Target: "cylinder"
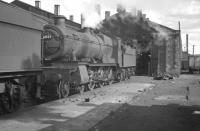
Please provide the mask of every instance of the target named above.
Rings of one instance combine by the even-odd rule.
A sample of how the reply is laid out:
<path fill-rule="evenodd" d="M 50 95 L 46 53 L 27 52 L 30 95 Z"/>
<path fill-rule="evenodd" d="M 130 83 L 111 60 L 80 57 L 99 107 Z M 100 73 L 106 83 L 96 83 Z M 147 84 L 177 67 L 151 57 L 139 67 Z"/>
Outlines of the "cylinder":
<path fill-rule="evenodd" d="M 66 18 L 64 16 L 60 15 L 59 15 L 55 17 L 54 18 L 54 22 L 56 26 L 59 26 L 63 28 L 65 27 L 65 22 Z"/>

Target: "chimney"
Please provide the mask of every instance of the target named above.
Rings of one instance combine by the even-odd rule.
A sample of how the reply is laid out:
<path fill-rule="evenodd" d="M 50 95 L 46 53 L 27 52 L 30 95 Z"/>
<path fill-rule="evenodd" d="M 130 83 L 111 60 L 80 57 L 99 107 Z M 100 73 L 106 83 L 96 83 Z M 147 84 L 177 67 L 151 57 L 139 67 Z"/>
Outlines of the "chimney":
<path fill-rule="evenodd" d="M 54 5 L 54 14 L 56 15 L 60 15 L 60 5 Z"/>
<path fill-rule="evenodd" d="M 146 19 L 146 14 L 142 14 L 143 19 Z"/>
<path fill-rule="evenodd" d="M 131 12 L 133 16 L 136 16 L 137 14 L 137 9 L 136 8 L 132 8 Z"/>
<path fill-rule="evenodd" d="M 117 9 L 115 10 L 119 13 L 125 13 L 126 11 L 125 7 L 121 4 L 117 4 Z"/>
<path fill-rule="evenodd" d="M 137 11 L 137 15 L 140 19 L 142 16 L 142 11 L 140 10 Z"/>
<path fill-rule="evenodd" d="M 74 21 L 74 16 L 72 15 L 69 16 L 70 20 L 70 21 Z"/>
<path fill-rule="evenodd" d="M 181 31 L 181 29 L 180 20 L 178 23 L 178 27 L 179 29 L 177 30 Z"/>
<path fill-rule="evenodd" d="M 83 14 L 81 14 L 81 29 L 83 29 L 85 25 L 85 19 Z"/>
<path fill-rule="evenodd" d="M 37 8 L 41 8 L 41 2 L 37 0 L 36 2 L 35 0 L 35 7 Z"/>
<path fill-rule="evenodd" d="M 110 16 L 110 11 L 105 11 L 105 20 L 108 20 Z"/>
<path fill-rule="evenodd" d="M 186 34 L 186 50 L 188 54 L 188 34 Z"/>

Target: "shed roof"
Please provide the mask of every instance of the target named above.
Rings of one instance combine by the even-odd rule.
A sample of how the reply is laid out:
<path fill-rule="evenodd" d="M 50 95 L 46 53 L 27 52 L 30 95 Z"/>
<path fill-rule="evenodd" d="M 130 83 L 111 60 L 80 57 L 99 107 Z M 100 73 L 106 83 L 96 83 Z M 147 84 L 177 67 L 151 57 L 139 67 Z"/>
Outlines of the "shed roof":
<path fill-rule="evenodd" d="M 23 2 L 19 0 L 14 0 L 14 1 L 10 3 L 14 5 L 15 5 L 23 9 L 38 15 L 43 17 L 43 19 L 45 19 L 50 23 L 54 23 L 54 18 L 56 15 L 52 13 L 47 11 L 40 8 L 38 8 L 29 4 Z M 78 23 L 71 21 L 67 19 L 65 20 L 66 26 L 67 26 L 74 29 L 78 29 L 78 31 L 81 27 L 82 26 Z"/>
<path fill-rule="evenodd" d="M 0 2 L 0 22 L 6 23 L 14 25 L 21 26 L 26 28 L 30 28 L 38 30 L 42 30 L 43 23 L 44 24 L 46 24 L 46 22 L 42 20 L 40 20 L 38 16 L 33 14 L 32 13 L 22 9 L 14 5 L 1 1 Z"/>

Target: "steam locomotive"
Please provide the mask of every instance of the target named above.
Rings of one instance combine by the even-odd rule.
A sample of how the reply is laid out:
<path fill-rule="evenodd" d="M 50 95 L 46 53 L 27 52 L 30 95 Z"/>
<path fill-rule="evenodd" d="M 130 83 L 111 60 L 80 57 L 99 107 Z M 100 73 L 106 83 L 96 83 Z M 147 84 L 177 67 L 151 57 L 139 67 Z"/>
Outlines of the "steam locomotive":
<path fill-rule="evenodd" d="M 67 27 L 65 21 L 65 17 L 61 16 L 55 17 L 55 24 L 48 24 L 39 17 L 31 13 L 21 10 L 6 3 L 0 1 L 0 39 L 1 43 L 0 56 L 0 112 L 12 112 L 19 108 L 22 103 L 27 103 L 30 101 L 35 101 L 43 98 L 47 101 L 66 97 L 73 92 L 82 92 L 87 89 L 92 90 L 96 87 L 100 87 L 106 84 L 110 84 L 114 82 L 127 79 L 134 74 L 136 63 L 136 50 L 133 48 L 122 43 L 121 39 L 114 36 L 104 34 L 99 32 L 97 33 L 92 29 L 88 28 L 84 28 L 79 31 Z M 10 12 L 9 14 L 5 12 Z"/>
<path fill-rule="evenodd" d="M 57 90 L 59 98 L 65 97 L 69 95 L 70 89 L 79 90 L 77 91 L 82 92 L 87 89 L 91 90 L 95 88 L 95 86 L 101 86 L 106 84 L 110 84 L 114 81 L 127 79 L 134 74 L 135 62 L 136 58 L 135 53 L 135 49 L 128 46 L 123 45 L 122 41 L 118 38 L 113 36 L 108 36 L 104 34 L 100 33 L 95 33 L 93 29 L 85 28 L 78 32 L 77 31 L 68 29 L 65 25 L 65 18 L 62 16 L 57 16 L 55 19 L 55 25 L 44 25 L 44 31 L 42 35 L 43 67 L 43 78 L 48 86 L 44 86 L 48 88 L 53 85 L 56 86 L 56 83 L 59 82 Z M 53 96 L 53 94 L 48 92 L 50 89 L 46 89 L 47 95 Z M 56 88 L 52 87 L 51 91 Z"/>

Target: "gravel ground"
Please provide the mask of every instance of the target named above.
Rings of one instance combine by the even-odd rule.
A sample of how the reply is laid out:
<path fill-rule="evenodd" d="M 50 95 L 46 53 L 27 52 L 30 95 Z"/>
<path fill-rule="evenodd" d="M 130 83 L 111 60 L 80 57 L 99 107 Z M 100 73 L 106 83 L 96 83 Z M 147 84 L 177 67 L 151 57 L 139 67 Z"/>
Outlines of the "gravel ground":
<path fill-rule="evenodd" d="M 196 75 L 183 75 L 172 80 L 155 80 L 151 77 L 141 76 L 134 76 L 129 80 L 119 83 L 114 84 L 110 86 L 106 86 L 102 88 L 98 88 L 92 91 L 74 95 L 67 98 L 43 104 L 25 109 L 15 113 L 3 116 L 0 119 L 0 131 L 38 131 L 36 130 L 44 131 L 87 131 L 85 130 L 94 131 L 144 131 L 148 130 L 153 131 L 200 131 L 200 106 L 199 108 L 200 100 L 200 76 Z"/>
<path fill-rule="evenodd" d="M 6 115 L 0 118 L 0 127 L 1 131 L 35 131 L 39 130 L 50 131 L 55 131 L 60 130 L 66 131 L 70 130 L 77 131 L 88 130 L 99 122 L 103 119 L 110 115 L 111 112 L 115 111 L 120 108 L 123 104 L 128 102 L 132 100 L 133 98 L 154 87 L 154 84 L 146 82 L 140 82 L 140 80 L 149 79 L 153 79 L 147 77 L 141 78 L 143 77 L 133 77 L 129 80 L 100 88 L 94 89 L 96 90 L 86 92 L 80 95 L 80 94 L 73 95 L 67 98 L 43 104 L 36 106 L 30 107 L 15 113 Z"/>
<path fill-rule="evenodd" d="M 180 77 L 173 80 L 158 80 L 156 81 L 145 77 L 137 78 L 132 81 L 143 82 L 147 82 L 155 84 L 155 88 L 148 90 L 137 97 L 126 103 L 117 110 L 110 113 L 110 115 L 94 126 L 88 131 L 134 131 L 132 130 L 139 131 L 147 131 L 145 130 L 152 131 L 200 131 L 200 75 L 181 75 Z"/>

